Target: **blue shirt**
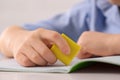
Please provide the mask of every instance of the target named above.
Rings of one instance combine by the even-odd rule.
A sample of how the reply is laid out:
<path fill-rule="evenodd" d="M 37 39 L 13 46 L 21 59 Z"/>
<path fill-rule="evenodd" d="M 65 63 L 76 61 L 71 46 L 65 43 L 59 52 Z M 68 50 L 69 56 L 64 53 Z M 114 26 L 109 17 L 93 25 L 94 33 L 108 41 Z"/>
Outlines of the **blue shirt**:
<path fill-rule="evenodd" d="M 44 28 L 57 31 L 60 33 L 64 33 L 66 34 L 74 40 L 77 41 L 82 32 L 87 31 L 96 31 L 100 32 L 116 34 L 120 33 L 120 14 L 118 6 L 110 4 L 108 1 L 109 0 L 84 0 L 84 2 L 78 4 L 74 6 L 74 7 L 63 14 L 56 15 L 56 16 L 52 18 L 45 21 L 41 21 L 35 24 L 28 24 L 24 25 L 24 28 L 28 30 L 34 30 L 38 28 Z"/>

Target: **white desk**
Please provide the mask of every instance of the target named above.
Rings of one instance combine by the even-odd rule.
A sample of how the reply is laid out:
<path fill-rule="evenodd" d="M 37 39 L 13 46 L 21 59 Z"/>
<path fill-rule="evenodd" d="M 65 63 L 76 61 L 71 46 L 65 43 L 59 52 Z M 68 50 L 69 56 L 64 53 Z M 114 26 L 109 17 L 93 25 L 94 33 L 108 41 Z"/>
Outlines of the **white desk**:
<path fill-rule="evenodd" d="M 31 73 L 15 72 L 0 72 L 0 80 L 120 80 L 120 67 L 113 66 L 109 65 L 97 64 L 97 65 L 87 68 L 81 70 L 77 72 L 68 74 L 54 73 Z"/>
<path fill-rule="evenodd" d="M 43 73 L 17 73 L 5 72 L 1 72 L 0 75 L 0 80 L 120 80 L 120 75 L 118 74 L 113 74 L 115 73 L 110 74 L 106 73 L 108 74 L 104 73 L 80 73 L 66 74 L 51 74 L 45 73 L 47 74 Z"/>

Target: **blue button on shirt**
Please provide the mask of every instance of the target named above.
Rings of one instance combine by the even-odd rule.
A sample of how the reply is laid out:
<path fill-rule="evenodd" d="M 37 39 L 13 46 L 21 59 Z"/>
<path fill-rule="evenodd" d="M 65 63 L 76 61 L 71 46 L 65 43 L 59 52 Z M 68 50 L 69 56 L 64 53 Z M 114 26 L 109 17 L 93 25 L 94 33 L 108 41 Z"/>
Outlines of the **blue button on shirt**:
<path fill-rule="evenodd" d="M 77 41 L 82 32 L 87 31 L 96 31 L 100 32 L 116 34 L 120 33 L 120 14 L 118 6 L 110 4 L 108 1 L 109 0 L 83 0 L 85 1 L 76 5 L 71 9 L 65 13 L 64 14 L 60 14 L 52 18 L 45 21 L 41 21 L 35 24 L 27 24 L 23 26 L 25 29 L 30 30 L 34 30 L 38 28 L 44 28 L 57 31 L 60 33 L 64 33 L 66 34 L 74 40 Z"/>

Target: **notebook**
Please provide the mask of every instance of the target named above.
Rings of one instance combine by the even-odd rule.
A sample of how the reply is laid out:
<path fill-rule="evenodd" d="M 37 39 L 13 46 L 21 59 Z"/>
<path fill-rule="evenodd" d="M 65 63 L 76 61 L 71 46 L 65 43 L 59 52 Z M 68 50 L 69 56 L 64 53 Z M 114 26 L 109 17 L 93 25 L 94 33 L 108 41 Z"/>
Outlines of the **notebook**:
<path fill-rule="evenodd" d="M 74 59 L 69 66 L 65 66 L 64 64 L 59 61 L 57 61 L 54 65 L 50 65 L 50 64 L 47 66 L 42 66 L 44 67 L 39 66 L 33 67 L 24 67 L 20 65 L 13 59 L 1 59 L 0 62 L 0 71 L 4 71 L 15 72 L 28 72 L 43 73 L 68 73 L 75 72 L 77 70 L 84 69 L 82 68 L 89 67 L 91 65 L 95 64 L 95 62 L 106 63 L 108 64 L 120 66 L 120 56 L 109 56 L 107 57 L 100 57 L 94 58 L 84 59 L 80 59 L 74 58 Z"/>

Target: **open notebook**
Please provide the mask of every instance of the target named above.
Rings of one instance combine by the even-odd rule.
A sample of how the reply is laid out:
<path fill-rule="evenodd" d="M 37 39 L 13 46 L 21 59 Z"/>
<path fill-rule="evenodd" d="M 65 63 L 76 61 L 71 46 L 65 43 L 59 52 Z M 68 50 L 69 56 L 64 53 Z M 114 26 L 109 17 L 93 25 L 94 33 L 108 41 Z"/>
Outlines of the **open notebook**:
<path fill-rule="evenodd" d="M 38 72 L 42 73 L 43 72 L 47 72 L 47 73 L 49 72 L 54 73 L 52 72 L 64 73 L 68 73 L 73 72 L 79 69 L 81 69 L 85 67 L 89 67 L 89 65 L 93 64 L 95 62 L 101 62 L 110 64 L 115 65 L 116 65 L 120 66 L 120 56 L 111 56 L 107 57 L 101 57 L 97 58 L 83 59 L 80 60 L 80 59 L 75 58 L 72 62 L 70 66 L 64 66 L 62 63 L 58 62 L 60 61 L 56 62 L 56 64 L 43 67 L 37 66 L 39 67 L 25 67 L 21 66 L 13 59 L 6 59 L 0 60 L 0 71 L 10 71 L 15 72 L 13 71 L 22 72 Z"/>

